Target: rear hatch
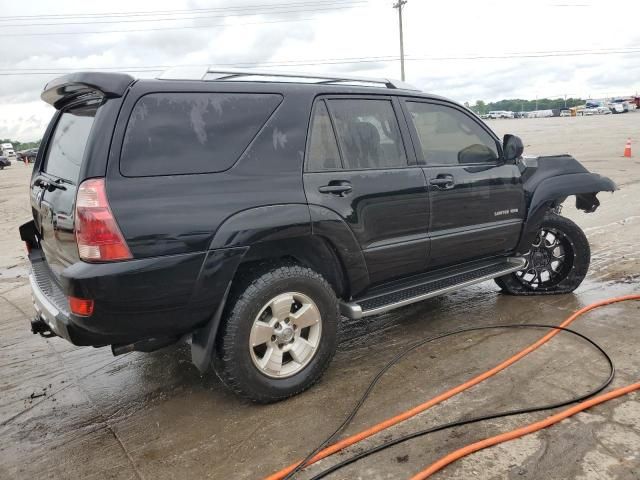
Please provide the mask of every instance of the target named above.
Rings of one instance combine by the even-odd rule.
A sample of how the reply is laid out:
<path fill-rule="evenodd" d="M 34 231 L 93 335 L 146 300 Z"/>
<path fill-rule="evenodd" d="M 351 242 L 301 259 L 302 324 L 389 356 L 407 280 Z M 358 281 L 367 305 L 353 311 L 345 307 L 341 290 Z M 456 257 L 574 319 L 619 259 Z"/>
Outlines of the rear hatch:
<path fill-rule="evenodd" d="M 31 182 L 31 203 L 35 229 L 25 224 L 21 229 L 21 235 L 29 248 L 41 248 L 50 271 L 58 278 L 64 269 L 80 259 L 74 231 L 76 195 L 81 182 L 88 178 L 104 177 L 109 144 L 121 99 L 135 79 L 127 74 L 95 72 L 77 72 L 54 79 L 45 86 L 41 98 L 57 110 L 46 132 L 34 166 Z"/>
<path fill-rule="evenodd" d="M 54 119 L 55 124 L 47 142 L 46 149 L 39 170 L 33 174 L 31 185 L 31 199 L 34 221 L 40 237 L 40 244 L 50 269 L 58 278 L 63 269 L 80 260 L 74 234 L 74 212 L 75 200 L 83 164 L 86 160 L 85 151 L 99 106 L 99 102 L 94 100 L 67 108 L 58 113 Z"/>

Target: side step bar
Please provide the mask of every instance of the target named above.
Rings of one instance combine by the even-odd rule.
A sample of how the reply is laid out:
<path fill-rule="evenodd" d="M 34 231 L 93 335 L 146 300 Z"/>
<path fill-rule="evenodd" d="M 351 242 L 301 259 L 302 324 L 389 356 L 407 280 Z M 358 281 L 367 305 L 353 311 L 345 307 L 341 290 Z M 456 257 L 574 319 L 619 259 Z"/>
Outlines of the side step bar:
<path fill-rule="evenodd" d="M 526 259 L 518 257 L 511 257 L 497 262 L 480 264 L 466 270 L 459 269 L 455 272 L 443 273 L 434 272 L 430 277 L 424 278 L 420 281 L 397 288 L 387 290 L 348 302 L 340 302 L 340 310 L 342 315 L 352 319 L 357 319 L 387 312 L 394 309 L 443 294 L 468 286 L 521 270 L 526 266 Z"/>

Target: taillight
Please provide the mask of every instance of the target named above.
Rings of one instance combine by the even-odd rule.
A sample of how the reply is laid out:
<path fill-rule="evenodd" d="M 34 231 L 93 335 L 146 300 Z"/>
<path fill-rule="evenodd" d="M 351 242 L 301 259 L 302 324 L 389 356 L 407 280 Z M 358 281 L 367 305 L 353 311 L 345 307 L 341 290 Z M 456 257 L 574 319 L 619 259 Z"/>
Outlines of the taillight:
<path fill-rule="evenodd" d="M 109 206 L 106 194 L 104 178 L 86 180 L 79 186 L 76 200 L 75 233 L 80 259 L 91 262 L 123 260 L 132 258 L 130 251 L 120 231 Z"/>
<path fill-rule="evenodd" d="M 69 300 L 70 309 L 72 313 L 79 316 L 83 316 L 87 317 L 92 315 L 94 307 L 94 300 L 83 299 L 71 296 Z"/>

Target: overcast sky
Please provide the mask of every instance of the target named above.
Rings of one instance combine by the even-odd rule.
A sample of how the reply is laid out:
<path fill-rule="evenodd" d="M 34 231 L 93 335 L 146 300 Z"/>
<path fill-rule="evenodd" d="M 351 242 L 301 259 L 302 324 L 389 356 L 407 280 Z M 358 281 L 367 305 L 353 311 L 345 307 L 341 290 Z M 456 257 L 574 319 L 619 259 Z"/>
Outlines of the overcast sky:
<path fill-rule="evenodd" d="M 397 12 L 389 0 L 116 0 L 93 2 L 30 0 L 26 2 L 0 0 L 0 137 L 28 141 L 40 138 L 54 110 L 38 98 L 45 83 L 63 72 L 93 68 L 128 71 L 137 70 L 136 76 L 153 77 L 160 72 L 138 70 L 176 65 L 276 65 L 280 69 L 399 78 Z M 593 97 L 628 95 L 640 90 L 640 35 L 635 27 L 640 13 L 640 2 L 589 0 L 409 0 L 404 9 L 406 80 L 425 91 L 450 97 L 459 102 L 519 97 L 523 98 L 572 96 Z"/>

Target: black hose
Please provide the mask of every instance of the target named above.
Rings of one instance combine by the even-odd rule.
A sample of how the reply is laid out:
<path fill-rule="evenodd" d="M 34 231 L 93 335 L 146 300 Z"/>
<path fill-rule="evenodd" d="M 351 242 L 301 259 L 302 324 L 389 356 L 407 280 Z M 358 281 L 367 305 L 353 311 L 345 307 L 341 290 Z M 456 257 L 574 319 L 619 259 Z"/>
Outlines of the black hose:
<path fill-rule="evenodd" d="M 553 409 L 582 401 L 600 392 L 612 382 L 615 374 L 615 367 L 611 358 L 595 341 L 584 335 L 571 329 L 547 324 L 518 324 L 514 325 L 497 325 L 467 328 L 445 333 L 419 341 L 399 353 L 386 364 L 376 375 L 370 383 L 354 407 L 337 429 L 309 454 L 305 458 L 298 466 L 285 476 L 283 480 L 291 479 L 294 475 L 307 466 L 308 462 L 319 452 L 334 440 L 351 422 L 359 410 L 366 401 L 375 385 L 386 372 L 412 351 L 427 343 L 450 336 L 463 333 L 493 329 L 526 328 L 546 328 L 570 333 L 584 339 L 599 351 L 606 360 L 609 366 L 609 374 L 607 378 L 601 385 L 587 393 L 571 399 L 541 406 L 510 410 L 451 422 L 415 432 L 388 441 L 359 453 L 322 471 L 310 480 L 316 480 L 324 477 L 343 467 L 372 454 L 412 439 L 446 429 L 492 419 Z"/>

